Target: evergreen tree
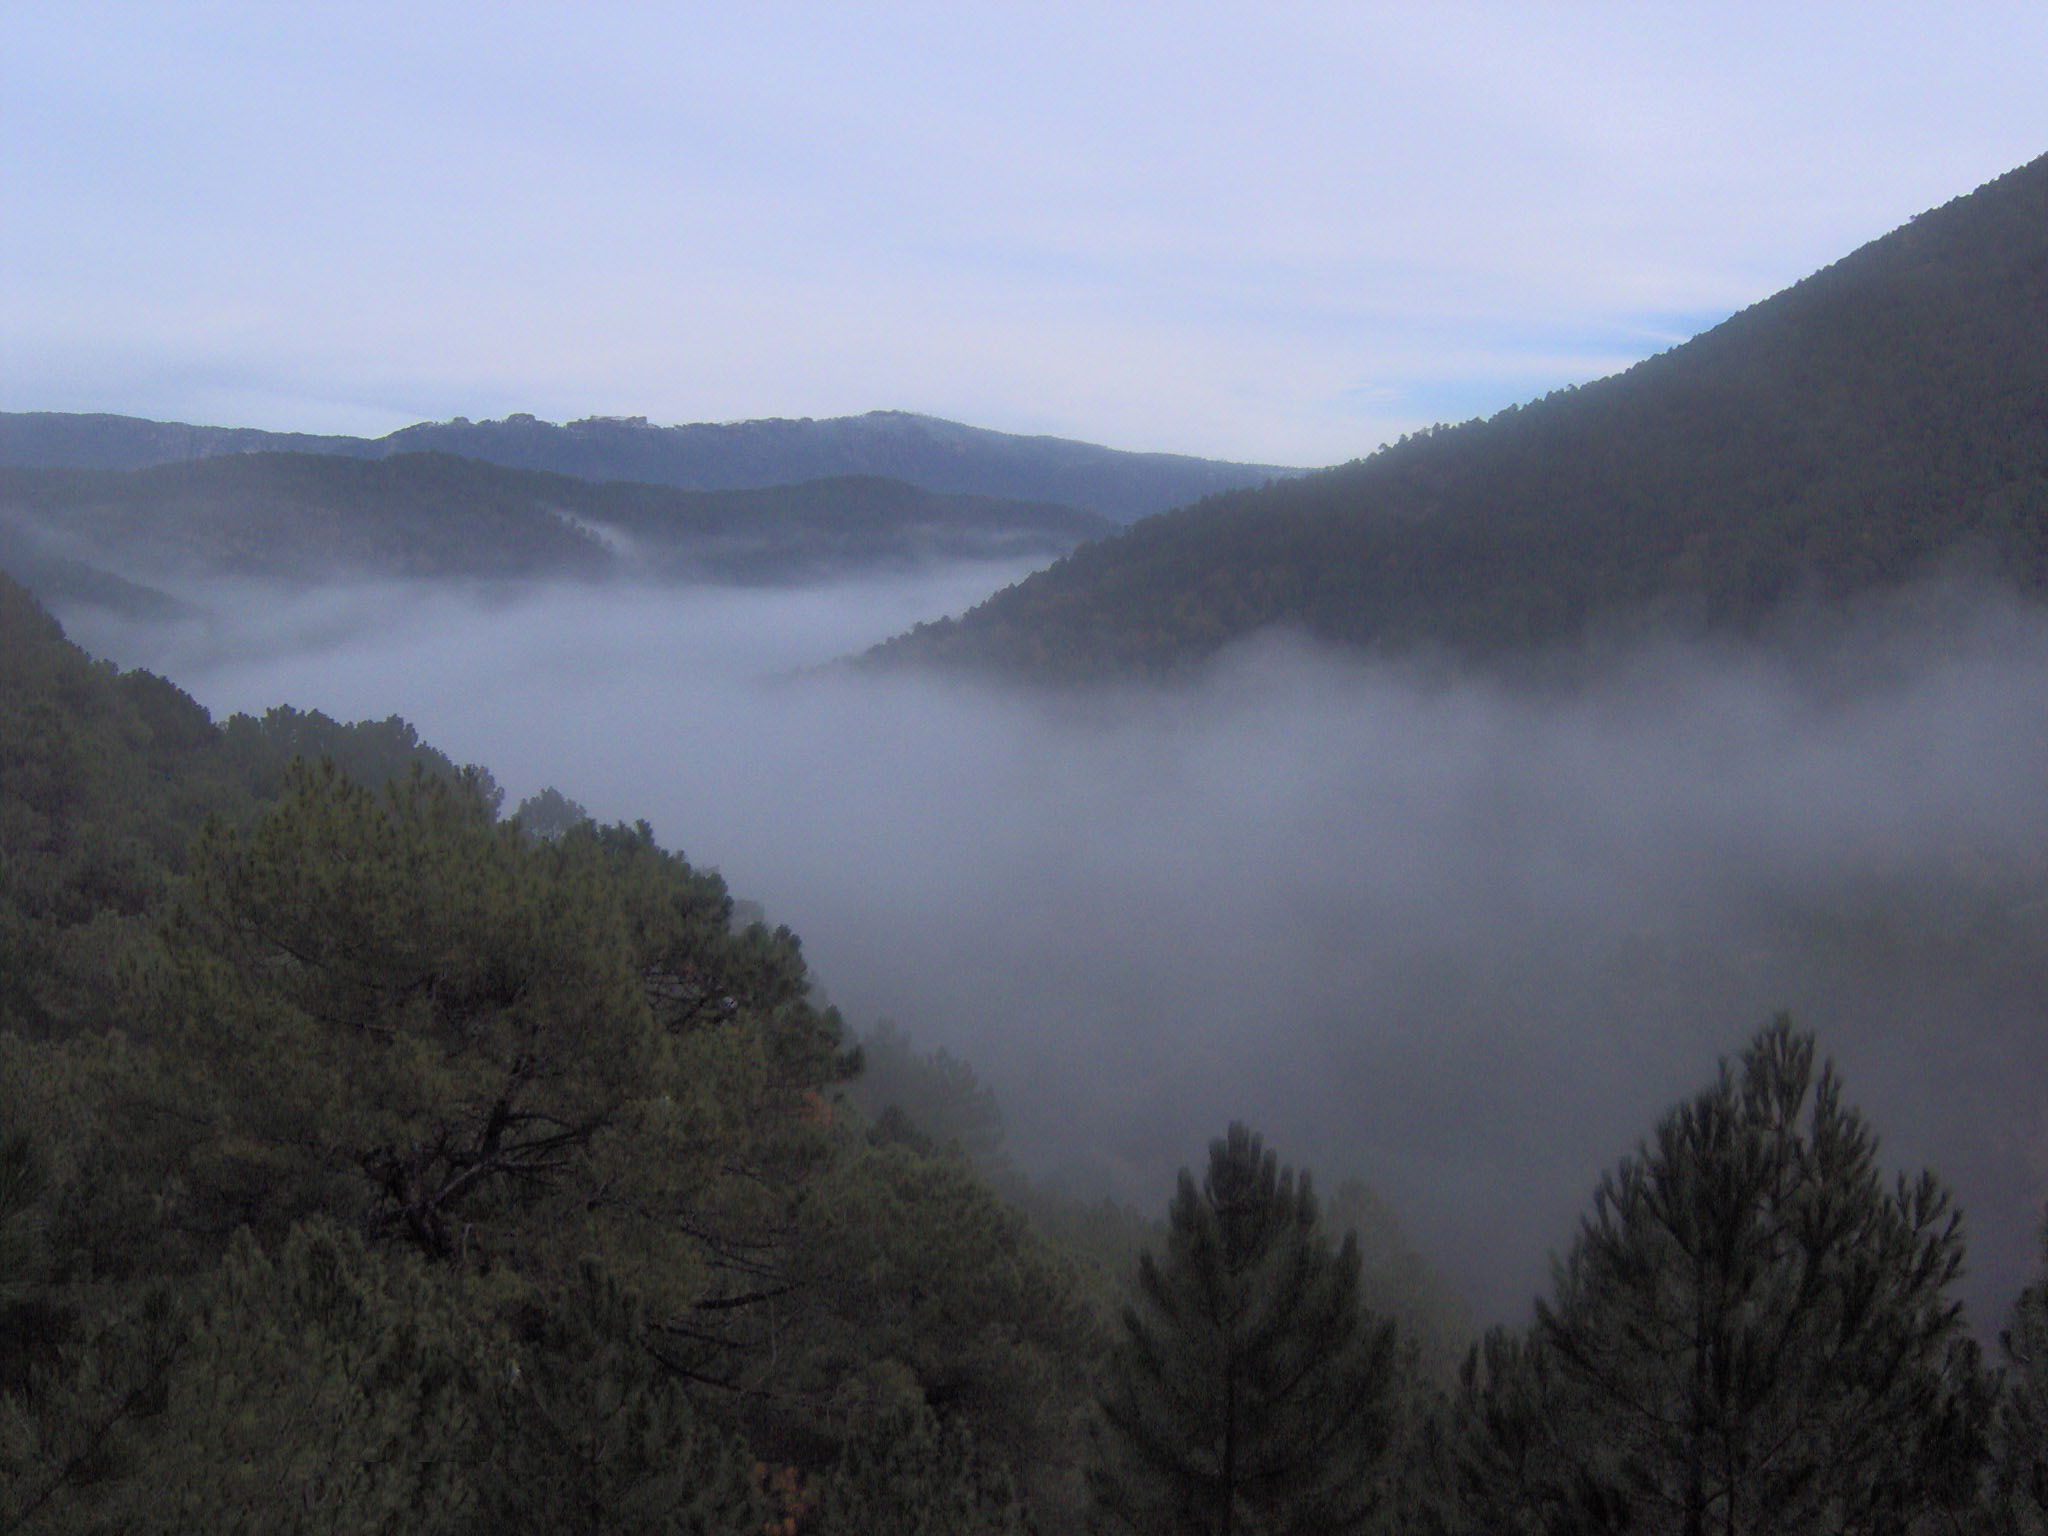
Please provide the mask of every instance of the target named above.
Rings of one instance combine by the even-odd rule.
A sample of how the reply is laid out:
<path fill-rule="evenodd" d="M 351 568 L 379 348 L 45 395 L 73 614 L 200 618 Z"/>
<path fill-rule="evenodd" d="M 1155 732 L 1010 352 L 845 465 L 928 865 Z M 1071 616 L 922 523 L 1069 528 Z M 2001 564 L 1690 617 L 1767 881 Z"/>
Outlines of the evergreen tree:
<path fill-rule="evenodd" d="M 851 1439 L 831 1473 L 821 1480 L 800 1528 L 817 1536 L 873 1536 L 884 1531 L 896 1536 L 1024 1536 L 1032 1527 L 1007 1475 L 984 1464 L 963 1425 L 943 1426 L 927 1408 L 898 1408 Z"/>
<path fill-rule="evenodd" d="M 1383 1503 L 1383 1468 L 1391 1432 L 1395 1358 L 1392 1326 L 1367 1318 L 1358 1300 L 1360 1263 L 1354 1239 L 1335 1249 L 1320 1229 L 1309 1179 L 1284 1168 L 1243 1125 L 1232 1125 L 1227 1138 L 1212 1143 L 1209 1170 L 1199 1189 L 1184 1169 L 1172 1207 L 1165 1259 L 1140 1258 L 1138 1305 L 1124 1312 L 1125 1337 L 1114 1358 L 1090 1483 L 1101 1524 L 1109 1530 L 1251 1536 L 1255 1533 L 1333 1533 L 1362 1529 Z"/>
<path fill-rule="evenodd" d="M 2006 1369 L 1993 1436 L 1993 1463 L 1986 1528 L 2018 1536 L 2044 1536 L 2048 1531 L 2048 1274 L 2022 1292 L 2009 1327 L 2000 1339 Z"/>
<path fill-rule="evenodd" d="M 1963 1234 L 1946 1192 L 1928 1173 L 1889 1189 L 1877 1169 L 1875 1137 L 1843 1100 L 1831 1066 L 1815 1071 L 1813 1042 L 1780 1018 L 1712 1088 L 1667 1115 L 1652 1140 L 1607 1178 L 1526 1344 L 1489 1339 L 1484 1370 L 1468 1365 L 1455 1513 L 1441 1525 L 1468 1532 L 1904 1532 L 1965 1509 L 1979 1463 L 1988 1389 L 1949 1288 L 1963 1265 Z"/>
<path fill-rule="evenodd" d="M 592 819 L 586 808 L 550 785 L 520 803 L 514 814 L 527 836 L 535 840 L 548 841 L 558 839 L 573 828 Z"/>
<path fill-rule="evenodd" d="M 766 1510 L 742 1444 L 701 1414 L 680 1376 L 662 1365 L 644 1343 L 649 1330 L 640 1299 L 595 1263 L 585 1264 L 576 1289 L 552 1310 L 525 1309 L 518 1326 L 520 1350 L 487 1405 L 491 1475 L 480 1483 L 481 1518 L 473 1529 L 486 1532 L 543 1531 L 564 1536 L 748 1536 L 763 1530 Z"/>

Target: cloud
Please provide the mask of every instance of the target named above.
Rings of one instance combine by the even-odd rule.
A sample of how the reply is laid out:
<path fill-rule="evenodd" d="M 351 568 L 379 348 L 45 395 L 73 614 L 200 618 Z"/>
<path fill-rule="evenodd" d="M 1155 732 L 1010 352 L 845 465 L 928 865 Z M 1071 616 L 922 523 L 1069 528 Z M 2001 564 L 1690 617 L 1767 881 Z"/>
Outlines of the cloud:
<path fill-rule="evenodd" d="M 1080 10 L 1066 6 L 702 9 L 301 4 L 287 18 L 234 1 L 203 6 L 131 5 L 116 29 L 58 9 L 11 18 L 0 127 L 15 148 L 0 253 L 0 408 L 100 410 L 301 430 L 385 430 L 422 417 L 628 413 L 665 422 L 902 408 L 1137 447 L 1307 465 L 1350 458 L 1421 423 L 1448 356 L 1463 359 L 1465 397 L 1493 403 L 1584 377 L 1579 365 L 1649 317 L 1730 312 L 2039 151 L 2032 72 L 2048 30 L 2039 7 L 1719 9 L 1711 17 L 1605 3 L 1557 11 L 1482 5 Z M 1345 393 L 1364 381 L 1423 404 L 1363 420 Z M 1416 316 L 1449 339 L 1418 347 Z"/>
<path fill-rule="evenodd" d="M 1954 595 L 1824 626 L 1773 651 L 1668 640 L 1517 680 L 1347 659 L 1274 637 L 1240 649 L 1198 687 L 1048 697 L 936 679 L 805 669 L 979 594 L 992 573 L 970 568 L 905 582 L 780 591 L 551 588 L 473 593 L 398 587 L 295 595 L 246 586 L 208 594 L 226 615 L 207 628 L 118 630 L 71 617 L 83 642 L 166 671 L 217 711 L 287 702 L 348 718 L 402 713 L 443 751 L 491 766 L 515 799 L 552 783 L 607 818 L 638 818 L 799 931 L 829 992 L 861 1024 L 885 1015 L 970 1060 L 1000 1087 L 1020 1157 L 1150 1205 L 1228 1119 L 1242 1116 L 1327 1180 L 1356 1172 L 1380 1187 L 1487 1312 L 1509 1317 L 1543 1282 L 1597 1176 L 1779 1006 L 1818 1028 L 1898 1158 L 1932 1165 L 1961 1186 L 1974 1214 L 1979 1305 L 1993 1321 L 2031 1265 L 2045 1102 L 2027 1054 L 2040 999 L 2010 968 L 2031 951 L 2048 835 L 2037 812 L 2048 786 L 2048 629 L 2033 612 Z"/>

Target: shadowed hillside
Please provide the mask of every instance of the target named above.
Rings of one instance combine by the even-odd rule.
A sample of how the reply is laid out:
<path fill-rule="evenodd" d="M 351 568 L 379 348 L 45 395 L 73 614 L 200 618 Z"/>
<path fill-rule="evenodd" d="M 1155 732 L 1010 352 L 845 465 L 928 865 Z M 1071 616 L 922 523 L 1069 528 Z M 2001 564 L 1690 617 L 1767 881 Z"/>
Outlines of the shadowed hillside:
<path fill-rule="evenodd" d="M 151 573 L 168 569 L 318 580 L 347 576 L 508 577 L 638 575 L 667 580 L 772 581 L 823 579 L 858 570 L 958 559 L 1050 557 L 1111 528 L 1105 519 L 1067 506 L 938 493 L 879 477 L 853 476 L 759 489 L 704 492 L 625 482 L 595 483 L 422 451 L 371 461 L 308 453 L 246 453 L 125 471 L 0 469 L 0 562 L 11 561 L 22 579 L 43 585 L 65 556 Z M 58 594 L 92 601 L 93 589 Z"/>
<path fill-rule="evenodd" d="M 1419 434 L 1362 461 L 1152 518 L 1000 594 L 962 618 L 926 626 L 881 648 L 884 657 L 1064 680 L 1183 671 L 1235 638 L 1269 626 L 1293 626 L 1330 641 L 1392 650 L 1429 646 L 1484 653 L 1557 642 L 1648 616 L 1743 629 L 1800 598 L 1832 599 L 1901 581 L 1959 557 L 2036 591 L 2048 576 L 2042 515 L 2048 496 L 2048 159 L 2038 160 L 1924 216 L 1695 339 L 1614 377 L 1481 420 Z"/>

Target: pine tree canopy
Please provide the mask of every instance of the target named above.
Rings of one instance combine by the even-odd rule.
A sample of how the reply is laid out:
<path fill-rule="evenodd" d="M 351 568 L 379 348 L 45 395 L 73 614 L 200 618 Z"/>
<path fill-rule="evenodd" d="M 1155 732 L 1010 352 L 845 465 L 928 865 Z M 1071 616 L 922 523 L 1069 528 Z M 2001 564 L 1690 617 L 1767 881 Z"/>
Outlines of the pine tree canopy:
<path fill-rule="evenodd" d="M 1651 1139 L 1607 1177 L 1525 1345 L 1496 1336 L 1467 1370 L 1465 1512 L 1452 1528 L 1472 1532 L 1604 1530 L 1698 1536 L 1714 1531 L 1903 1532 L 1956 1513 L 1966 1505 L 1980 1460 L 1988 1389 L 1950 1288 L 1962 1268 L 1962 1230 L 1947 1193 L 1929 1173 L 1886 1186 L 1873 1133 L 1843 1098 L 1831 1065 L 1815 1066 L 1813 1041 L 1780 1017 L 1711 1088 L 1667 1114 Z"/>
<path fill-rule="evenodd" d="M 1137 1305 L 1124 1312 L 1124 1338 L 1112 1365 L 1091 1484 L 1101 1525 L 1109 1530 L 1250 1536 L 1254 1533 L 1341 1532 L 1363 1528 L 1381 1501 L 1381 1471 L 1390 1434 L 1395 1357 L 1392 1326 L 1366 1317 L 1358 1299 L 1360 1259 L 1352 1238 L 1335 1247 L 1321 1231 L 1309 1178 L 1281 1167 L 1256 1134 L 1236 1124 L 1213 1145 L 1207 1175 L 1198 1189 L 1190 1172 L 1182 1171 L 1163 1261 L 1146 1252 L 1140 1262 Z"/>

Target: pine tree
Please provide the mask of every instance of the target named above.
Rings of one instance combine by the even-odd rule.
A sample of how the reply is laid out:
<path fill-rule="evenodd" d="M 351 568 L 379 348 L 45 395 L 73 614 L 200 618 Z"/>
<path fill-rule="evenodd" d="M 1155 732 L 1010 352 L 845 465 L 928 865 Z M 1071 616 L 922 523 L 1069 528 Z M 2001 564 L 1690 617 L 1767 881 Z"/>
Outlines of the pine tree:
<path fill-rule="evenodd" d="M 1620 1531 L 1695 1536 L 1736 1531 L 1902 1532 L 1966 1508 L 1979 1462 L 1988 1391 L 1950 1287 L 1963 1263 L 1962 1229 L 1945 1190 L 1927 1173 L 1889 1189 L 1877 1168 L 1875 1136 L 1842 1098 L 1832 1067 L 1815 1068 L 1813 1040 L 1779 1019 L 1712 1088 L 1668 1114 L 1651 1140 L 1606 1179 L 1525 1345 L 1490 1340 L 1484 1369 L 1467 1367 L 1457 1514 L 1441 1524 L 1468 1532 Z"/>
<path fill-rule="evenodd" d="M 897 1408 L 855 1436 L 817 1489 L 815 1504 L 799 1528 L 816 1536 L 982 1536 L 1023 1536 L 1032 1528 L 1008 1475 L 983 1463 L 965 1426 L 942 1424 L 929 1409 L 922 1406 Z"/>
<path fill-rule="evenodd" d="M 2019 1297 L 2010 1326 L 2000 1336 L 2005 1372 L 1992 1438 L 1993 1460 L 1984 1528 L 2013 1536 L 2044 1536 L 2048 1531 L 2048 1272 L 2044 1274 Z"/>
<path fill-rule="evenodd" d="M 1383 1501 L 1383 1467 L 1391 1432 L 1395 1361 L 1392 1326 L 1367 1318 L 1358 1299 L 1360 1258 L 1352 1238 L 1336 1249 L 1320 1230 L 1309 1178 L 1282 1167 L 1252 1132 L 1233 1124 L 1227 1138 L 1212 1143 L 1209 1170 L 1200 1188 L 1184 1169 L 1173 1205 L 1165 1259 L 1141 1257 L 1137 1306 L 1125 1309 L 1123 1341 L 1114 1358 L 1089 1482 L 1100 1521 L 1106 1529 L 1143 1533 L 1337 1533 L 1361 1529 Z"/>

